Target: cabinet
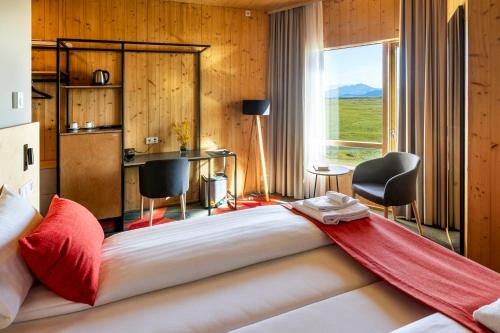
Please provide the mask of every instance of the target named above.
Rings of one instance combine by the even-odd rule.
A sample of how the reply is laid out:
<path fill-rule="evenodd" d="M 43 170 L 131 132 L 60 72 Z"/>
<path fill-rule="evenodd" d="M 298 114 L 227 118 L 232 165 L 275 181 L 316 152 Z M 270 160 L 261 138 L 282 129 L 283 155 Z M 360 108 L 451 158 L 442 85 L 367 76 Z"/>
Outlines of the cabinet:
<path fill-rule="evenodd" d="M 121 130 L 97 130 L 93 132 L 61 133 L 60 138 L 60 193 L 62 197 L 78 202 L 90 210 L 98 219 L 114 218 L 122 216 L 122 204 L 121 195 L 122 191 L 121 174 L 121 140 L 122 135 Z"/>

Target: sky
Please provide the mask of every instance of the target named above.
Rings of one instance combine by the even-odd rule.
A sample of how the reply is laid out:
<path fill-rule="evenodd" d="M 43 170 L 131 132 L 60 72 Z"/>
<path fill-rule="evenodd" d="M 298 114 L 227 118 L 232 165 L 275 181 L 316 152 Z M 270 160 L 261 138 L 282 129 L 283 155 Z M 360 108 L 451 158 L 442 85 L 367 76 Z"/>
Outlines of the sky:
<path fill-rule="evenodd" d="M 382 88 L 383 58 L 383 48 L 382 44 L 376 44 L 364 46 L 325 51 L 324 67 L 325 65 L 325 88 L 329 89 L 341 86 L 362 83 L 375 88 Z"/>

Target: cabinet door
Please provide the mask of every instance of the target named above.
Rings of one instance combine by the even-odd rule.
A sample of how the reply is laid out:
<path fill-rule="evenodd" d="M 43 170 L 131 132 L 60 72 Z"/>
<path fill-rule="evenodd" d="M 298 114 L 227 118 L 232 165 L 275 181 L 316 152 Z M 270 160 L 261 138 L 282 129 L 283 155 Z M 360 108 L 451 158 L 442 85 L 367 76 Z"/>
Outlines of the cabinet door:
<path fill-rule="evenodd" d="M 111 218 L 121 216 L 121 183 L 121 133 L 100 133 L 63 135 L 60 139 L 60 184 L 61 196 L 80 203 L 92 212 L 98 219 Z"/>

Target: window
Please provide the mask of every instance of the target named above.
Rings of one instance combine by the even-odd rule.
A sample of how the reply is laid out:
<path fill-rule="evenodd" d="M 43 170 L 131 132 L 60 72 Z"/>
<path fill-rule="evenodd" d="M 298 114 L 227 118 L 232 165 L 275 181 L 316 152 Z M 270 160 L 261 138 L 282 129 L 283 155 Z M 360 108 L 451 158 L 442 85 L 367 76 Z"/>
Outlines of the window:
<path fill-rule="evenodd" d="M 369 45 L 329 50 L 325 51 L 325 103 L 327 130 L 326 159 L 329 163 L 350 166 L 354 166 L 363 161 L 380 157 L 386 152 L 395 148 L 395 135 L 397 99 L 396 83 L 397 75 L 396 57 L 397 43 L 380 43 Z"/>

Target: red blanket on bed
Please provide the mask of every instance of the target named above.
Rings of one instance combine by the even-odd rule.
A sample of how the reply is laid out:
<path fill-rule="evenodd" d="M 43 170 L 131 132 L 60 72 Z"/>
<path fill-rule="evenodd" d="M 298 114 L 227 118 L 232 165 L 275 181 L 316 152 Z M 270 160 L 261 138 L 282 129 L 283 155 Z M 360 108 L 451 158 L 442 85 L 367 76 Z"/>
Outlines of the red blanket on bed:
<path fill-rule="evenodd" d="M 325 225 L 297 211 L 289 205 L 284 206 L 290 210 L 307 218 L 330 237 L 337 244 L 358 262 L 390 284 L 432 308 L 460 323 L 475 332 L 489 332 L 489 330 L 474 320 L 472 316 L 473 311 L 484 305 L 494 302 L 500 297 L 500 274 L 493 271 L 451 251 L 425 238 L 419 236 L 407 230 L 393 222 L 377 215 L 373 214 L 368 218 L 336 225 Z"/>

